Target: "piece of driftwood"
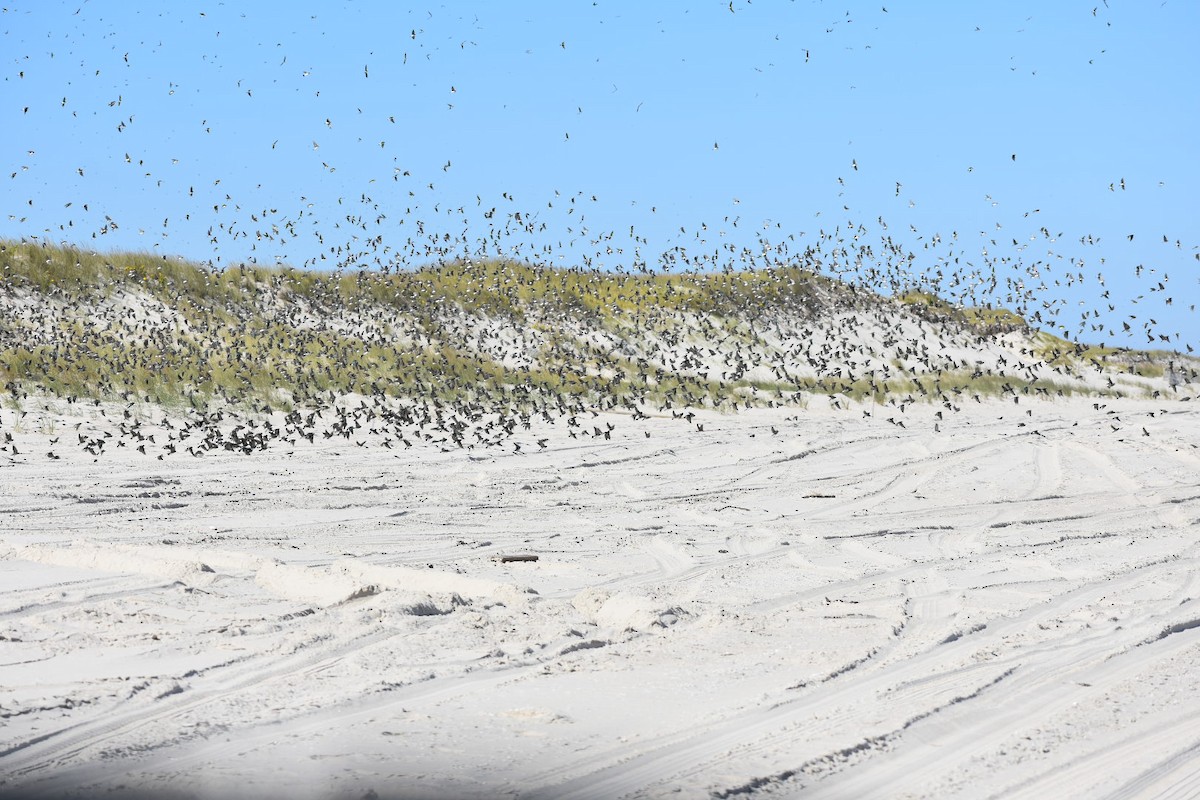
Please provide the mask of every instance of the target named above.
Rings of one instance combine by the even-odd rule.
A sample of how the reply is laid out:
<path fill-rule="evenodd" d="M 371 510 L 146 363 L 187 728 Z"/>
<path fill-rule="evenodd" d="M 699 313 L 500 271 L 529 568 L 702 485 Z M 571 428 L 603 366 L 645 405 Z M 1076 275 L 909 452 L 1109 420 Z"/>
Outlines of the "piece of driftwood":
<path fill-rule="evenodd" d="M 492 557 L 501 563 L 516 562 L 537 562 L 540 556 L 534 555 L 500 555 Z"/>

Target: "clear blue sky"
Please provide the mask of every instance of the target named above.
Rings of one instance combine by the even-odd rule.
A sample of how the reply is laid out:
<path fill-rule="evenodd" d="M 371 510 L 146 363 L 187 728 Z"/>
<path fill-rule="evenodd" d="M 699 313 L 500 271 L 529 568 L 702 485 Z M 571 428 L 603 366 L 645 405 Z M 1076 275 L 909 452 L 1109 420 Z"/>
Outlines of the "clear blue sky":
<path fill-rule="evenodd" d="M 1147 325 L 1160 346 L 1200 345 L 1200 260 L 1199 56 L 1200 4 L 1193 2 L 783 2 L 627 3 L 589 2 L 399 4 L 10 2 L 0 14 L 0 90 L 5 150 L 0 237 L 39 237 L 106 250 L 135 248 L 226 264 L 245 260 L 322 267 L 426 262 L 433 237 L 456 253 L 503 252 L 541 262 L 632 270 L 679 246 L 705 267 L 741 267 L 743 248 L 761 252 L 760 235 L 795 252 L 856 234 L 878 256 L 887 235 L 915 255 L 908 272 L 941 277 L 943 292 L 970 299 L 971 274 L 997 274 L 996 302 L 1003 303 L 1017 279 L 1059 312 L 1050 327 L 1088 340 L 1147 346 Z"/>

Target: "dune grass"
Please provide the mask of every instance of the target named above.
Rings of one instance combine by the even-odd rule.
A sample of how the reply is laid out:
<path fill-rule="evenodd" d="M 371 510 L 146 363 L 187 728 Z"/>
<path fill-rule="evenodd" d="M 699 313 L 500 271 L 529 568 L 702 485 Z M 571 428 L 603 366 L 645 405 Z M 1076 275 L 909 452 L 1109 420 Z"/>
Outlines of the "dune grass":
<path fill-rule="evenodd" d="M 820 324 L 822 316 L 840 309 L 884 308 L 888 301 L 797 266 L 744 272 L 648 275 L 551 268 L 500 260 L 464 261 L 399 272 L 326 273 L 281 267 L 237 266 L 218 271 L 196 262 L 139 252 L 100 253 L 44 243 L 0 241 L 0 288 L 10 308 L 0 322 L 0 385 L 8 392 L 45 391 L 65 398 L 137 398 L 171 406 L 201 407 L 214 401 L 289 409 L 339 393 L 422 398 L 461 405 L 539 406 L 628 405 L 737 407 L 745 404 L 796 403 L 813 394 L 859 399 L 919 398 L 1079 391 L 1079 385 L 1038 376 L 996 375 L 952 369 L 914 376 L 899 368 L 894 376 L 835 375 L 750 380 L 747 370 L 774 357 L 757 333 L 784 318 Z M 1029 329 L 1024 320 L 1005 310 L 958 308 L 927 292 L 911 292 L 893 299 L 921 319 L 980 337 Z M 1092 363 L 1149 378 L 1163 375 L 1162 356 L 1084 348 L 1040 333 L 1036 356 L 1060 370 Z M 698 357 L 671 368 L 655 360 L 650 336 L 667 345 L 716 347 L 739 364 L 714 376 L 701 370 Z M 521 363 L 508 363 L 479 342 L 501 327 L 539 337 Z"/>
<path fill-rule="evenodd" d="M 896 296 L 896 300 L 925 319 L 942 322 L 948 321 L 964 325 L 983 335 L 992 335 L 1014 331 L 1027 331 L 1031 328 L 1023 317 L 1007 309 L 998 309 L 987 307 L 959 307 L 931 293 L 917 290 L 911 290 Z"/>

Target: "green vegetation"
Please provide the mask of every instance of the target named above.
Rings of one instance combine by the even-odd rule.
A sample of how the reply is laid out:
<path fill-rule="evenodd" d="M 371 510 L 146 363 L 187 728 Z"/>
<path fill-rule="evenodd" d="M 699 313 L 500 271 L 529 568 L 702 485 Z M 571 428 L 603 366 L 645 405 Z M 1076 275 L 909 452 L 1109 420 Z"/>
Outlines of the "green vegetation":
<path fill-rule="evenodd" d="M 1029 325 L 1021 316 L 1007 309 L 995 309 L 987 307 L 958 307 L 931 293 L 916 290 L 912 290 L 896 296 L 897 300 L 923 319 L 944 323 L 948 322 L 966 326 L 984 336 L 990 336 L 1015 331 L 1029 331 Z"/>
<path fill-rule="evenodd" d="M 964 334 L 973 341 L 1014 330 L 1033 335 L 1030 355 L 1062 375 L 1062 380 L 1018 372 L 1005 374 L 942 363 L 914 375 L 895 351 L 882 375 L 852 374 L 832 365 L 800 378 L 783 368 L 784 350 L 802 327 L 821 328 L 823 318 L 836 312 L 880 316 L 888 301 L 799 267 L 710 274 L 637 275 L 548 268 L 500 260 L 452 263 L 413 271 L 336 274 L 247 265 L 216 271 L 200 264 L 146 253 L 96 253 L 65 246 L 0 241 L 0 384 L 8 398 L 39 389 L 67 399 L 133 397 L 169 406 L 203 408 L 214 401 L 287 410 L 351 393 L 514 410 L 652 405 L 665 407 L 800 403 L 813 394 L 877 400 L 909 396 L 915 399 L 1014 393 L 1055 395 L 1081 390 L 1072 370 L 1094 366 L 1147 377 L 1162 376 L 1164 359 L 1153 354 L 1085 348 L 1030 330 L 1023 319 L 1003 309 L 958 308 L 929 293 L 911 292 L 895 298 L 901 308 L 951 334 Z"/>
<path fill-rule="evenodd" d="M 1167 371 L 1167 366 L 1171 361 L 1182 362 L 1180 356 L 1164 350 L 1145 350 L 1080 344 L 1040 331 L 1036 336 L 1038 344 L 1035 352 L 1050 365 L 1068 368 L 1075 367 L 1149 378 L 1163 378 Z"/>

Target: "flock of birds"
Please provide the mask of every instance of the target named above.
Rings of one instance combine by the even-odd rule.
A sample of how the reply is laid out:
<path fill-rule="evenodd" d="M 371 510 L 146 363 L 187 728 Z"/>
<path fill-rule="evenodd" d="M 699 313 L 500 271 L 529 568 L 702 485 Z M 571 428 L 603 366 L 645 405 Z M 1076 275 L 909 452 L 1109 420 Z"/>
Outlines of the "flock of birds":
<path fill-rule="evenodd" d="M 734 211 L 675 234 L 662 250 L 636 227 L 604 230 L 587 219 L 596 194 L 559 192 L 536 208 L 522 208 L 512 194 L 451 203 L 435 184 L 394 162 L 383 186 L 338 199 L 335 221 L 312 211 L 316 198 L 302 195 L 298 212 L 240 202 L 217 176 L 210 186 L 187 186 L 187 201 L 208 216 L 206 245 L 278 251 L 310 236 L 317 246 L 302 269 L 201 265 L 164 257 L 79 249 L 126 227 L 95 202 L 66 202 L 66 213 L 101 222 L 89 235 L 72 220 L 0 246 L 0 384 L 9 410 L 51 395 L 92 415 L 52 443 L 76 446 L 96 458 L 124 447 L 158 458 L 215 451 L 255 453 L 274 445 L 339 439 L 362 446 L 541 449 L 551 440 L 531 433 L 534 423 L 564 424 L 571 436 L 609 440 L 616 429 L 608 410 L 634 419 L 667 414 L 695 427 L 694 409 L 807 404 L 819 396 L 839 406 L 873 398 L 892 424 L 904 427 L 903 410 L 917 402 L 939 404 L 938 418 L 991 395 L 1019 400 L 1068 393 L 1178 395 L 1198 378 L 1191 333 L 1163 329 L 1151 307 L 1195 313 L 1194 298 L 1161 268 L 1136 266 L 1137 296 L 1114 296 L 1097 268 L 1100 237 L 1080 237 L 1081 255 L 1064 252 L 1063 233 L 1038 224 L 1039 208 L 1024 213 L 1029 231 L 988 230 L 925 234 L 911 224 L 890 228 L 888 221 L 818 220 L 804 233 L 765 221 L 756 231 Z M 119 92 L 104 110 L 127 141 L 138 121 Z M 125 151 L 123 162 L 163 188 L 144 157 Z M 1186 244 L 1167 234 L 1147 247 L 1164 248 L 1178 264 Z M 1081 343 L 1143 339 L 1146 351 Z M 77 103 L 65 94 L 52 112 L 78 119 Z M 0 455 L 23 456 L 10 429 L 0 442 Z M 426 30 L 413 26 L 404 46 L 424 50 Z M 853 23 L 849 11 L 825 30 L 829 35 Z M 123 53 L 117 67 L 128 73 L 140 54 Z M 379 81 L 367 63 L 360 80 Z M 1124 177 L 1107 188 L 1126 192 Z M 25 81 L 25 56 L 14 80 Z"/>
<path fill-rule="evenodd" d="M 1012 312 L 957 307 L 925 292 L 885 296 L 852 282 L 822 275 L 829 267 L 815 247 L 798 260 L 758 269 L 661 275 L 554 269 L 513 261 L 455 262 L 412 272 L 327 274 L 264 268 L 212 271 L 200 265 L 129 254 L 102 254 L 38 243 L 0 244 L 3 277 L 0 362 L 10 408 L 53 395 L 77 416 L 72 432 L 53 436 L 49 459 L 71 444 L 97 459 L 124 447 L 158 459 L 216 451 L 253 454 L 274 445 L 296 446 L 330 439 L 361 447 L 534 450 L 549 446 L 533 427 L 563 424 L 570 438 L 611 440 L 619 418 L 671 417 L 702 432 L 694 410 L 777 406 L 801 408 L 818 398 L 847 409 L 858 399 L 863 413 L 905 428 L 904 411 L 915 403 L 937 404 L 936 420 L 990 396 L 1022 400 L 1068 393 L 1173 395 L 1197 380 L 1198 362 L 1182 353 L 1098 350 L 1039 333 Z M 864 261 L 869 255 L 835 239 L 834 258 Z M 0 454 L 22 455 L 8 430 Z"/>

